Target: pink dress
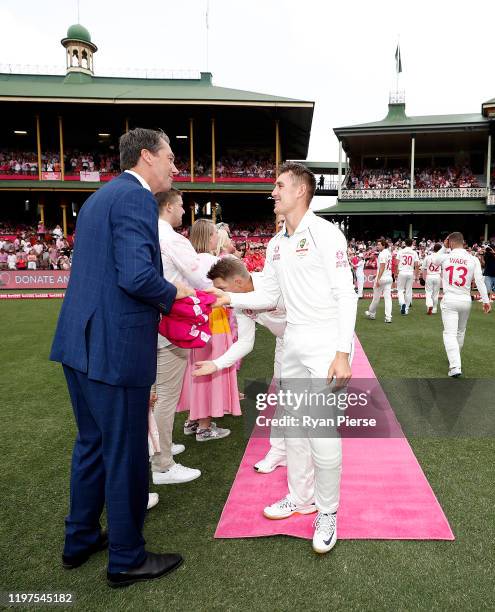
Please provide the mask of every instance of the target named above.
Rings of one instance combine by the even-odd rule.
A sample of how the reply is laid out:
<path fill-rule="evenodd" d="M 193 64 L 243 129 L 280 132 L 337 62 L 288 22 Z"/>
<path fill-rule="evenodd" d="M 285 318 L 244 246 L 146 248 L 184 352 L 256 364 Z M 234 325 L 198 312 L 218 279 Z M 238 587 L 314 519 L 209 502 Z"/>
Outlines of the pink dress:
<path fill-rule="evenodd" d="M 228 414 L 237 416 L 241 415 L 236 370 L 235 366 L 218 371 L 211 375 L 198 377 L 192 377 L 193 366 L 196 361 L 210 361 L 222 355 L 232 344 L 232 337 L 227 315 L 225 308 L 214 308 L 210 316 L 210 327 L 212 335 L 210 342 L 203 348 L 191 349 L 185 373 L 181 394 L 176 411 L 189 411 L 189 420 L 196 420 L 209 417 L 218 418 Z"/>

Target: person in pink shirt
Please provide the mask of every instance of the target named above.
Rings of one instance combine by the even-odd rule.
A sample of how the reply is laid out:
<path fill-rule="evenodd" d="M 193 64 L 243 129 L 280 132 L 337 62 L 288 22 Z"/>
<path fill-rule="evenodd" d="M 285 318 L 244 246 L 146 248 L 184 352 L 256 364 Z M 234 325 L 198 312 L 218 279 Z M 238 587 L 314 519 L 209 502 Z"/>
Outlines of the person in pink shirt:
<path fill-rule="evenodd" d="M 185 450 L 185 445 L 172 443 L 172 435 L 175 415 L 190 351 L 175 345 L 168 338 L 158 335 L 157 365 L 156 381 L 152 391 L 156 394 L 154 413 L 159 439 L 159 452 L 155 452 L 151 459 L 153 484 L 174 484 L 192 481 L 201 476 L 201 471 L 175 462 L 174 457 Z M 181 225 L 184 212 L 181 192 L 173 188 L 169 191 L 156 194 L 159 210 L 158 228 L 163 272 L 164 277 L 170 282 L 181 282 L 197 289 L 202 289 L 209 285 L 201 270 L 200 258 L 187 238 L 174 230 Z"/>

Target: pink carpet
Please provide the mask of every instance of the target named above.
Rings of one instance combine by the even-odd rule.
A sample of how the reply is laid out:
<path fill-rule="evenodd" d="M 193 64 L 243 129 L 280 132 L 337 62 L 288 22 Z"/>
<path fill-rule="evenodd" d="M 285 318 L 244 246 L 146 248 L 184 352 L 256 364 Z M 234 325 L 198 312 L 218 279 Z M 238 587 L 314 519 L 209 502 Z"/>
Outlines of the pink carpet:
<path fill-rule="evenodd" d="M 447 519 L 406 439 L 402 437 L 372 438 L 343 438 L 343 467 L 338 524 L 339 539 L 378 539 L 451 540 L 455 539 Z M 269 439 L 251 436 L 215 533 L 215 538 L 236 538 L 284 535 L 310 539 L 313 533 L 312 523 L 316 515 L 294 515 L 288 519 L 275 521 L 264 518 L 262 511 L 264 507 L 283 497 L 287 493 L 286 468 L 278 468 L 270 474 L 262 475 L 255 472 L 252 467 L 269 449 Z M 361 345 L 356 338 L 356 349 L 353 364 L 353 379 L 361 378 L 369 389 L 370 379 L 374 379 L 374 395 L 381 394 L 380 410 L 385 412 L 388 433 L 401 430 L 389 403 L 378 382 Z"/>

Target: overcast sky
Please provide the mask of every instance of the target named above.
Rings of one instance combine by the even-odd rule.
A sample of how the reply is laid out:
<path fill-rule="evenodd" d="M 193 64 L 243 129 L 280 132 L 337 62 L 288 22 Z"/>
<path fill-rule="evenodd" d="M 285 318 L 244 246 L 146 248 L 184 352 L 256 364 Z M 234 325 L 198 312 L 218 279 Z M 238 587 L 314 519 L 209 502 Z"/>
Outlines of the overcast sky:
<path fill-rule="evenodd" d="M 336 160 L 338 153 L 333 127 L 377 120 L 386 116 L 389 91 L 395 88 L 395 49 L 399 36 L 403 63 L 400 88 L 406 90 L 407 115 L 479 112 L 482 102 L 495 96 L 495 54 L 493 42 L 494 0 L 344 0 L 340 3 L 320 0 L 209 0 L 209 67 L 216 85 L 314 101 L 316 105 L 308 158 L 314 160 Z M 140 0 L 80 0 L 80 22 L 89 29 L 93 41 L 99 49 L 95 56 L 95 73 L 102 75 L 110 70 L 140 68 L 207 70 L 205 0 Z M 56 65 L 65 68 L 65 55 L 60 43 L 69 25 L 77 22 L 77 0 L 22 0 L 16 3 L 0 0 L 0 59 L 1 63 Z"/>

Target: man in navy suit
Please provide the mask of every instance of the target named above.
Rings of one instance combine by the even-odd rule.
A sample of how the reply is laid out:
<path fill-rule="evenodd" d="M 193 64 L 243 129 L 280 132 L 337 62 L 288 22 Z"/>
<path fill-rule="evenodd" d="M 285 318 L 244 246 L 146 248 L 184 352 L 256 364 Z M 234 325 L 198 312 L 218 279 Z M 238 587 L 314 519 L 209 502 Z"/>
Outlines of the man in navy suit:
<path fill-rule="evenodd" d="M 78 429 L 72 460 L 70 510 L 66 522 L 65 546 L 62 558 L 64 567 L 71 569 L 79 566 L 96 552 L 109 546 L 108 582 L 110 586 L 122 586 L 159 577 L 179 566 L 183 558 L 175 554 L 157 554 L 146 551 L 142 531 L 148 498 L 148 458 L 147 437 L 149 393 L 156 374 L 157 326 L 160 311 L 168 313 L 174 300 L 195 293 L 191 288 L 169 283 L 162 277 L 158 233 L 158 209 L 153 193 L 170 190 L 176 170 L 168 137 L 161 131 L 136 128 L 120 138 L 120 160 L 123 173 L 93 194 L 84 205 L 77 220 L 77 232 L 70 279 L 59 318 L 50 358 L 62 363 Z M 109 536 L 100 530 L 100 516 L 106 503 Z"/>

